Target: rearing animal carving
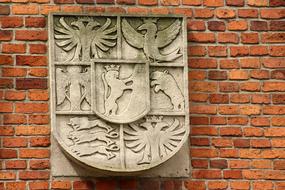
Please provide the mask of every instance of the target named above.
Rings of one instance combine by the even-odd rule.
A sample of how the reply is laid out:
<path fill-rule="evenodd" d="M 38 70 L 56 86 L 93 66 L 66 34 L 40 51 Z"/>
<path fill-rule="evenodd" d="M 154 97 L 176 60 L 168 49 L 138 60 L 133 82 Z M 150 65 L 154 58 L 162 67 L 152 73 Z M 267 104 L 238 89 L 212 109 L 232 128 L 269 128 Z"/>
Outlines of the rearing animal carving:
<path fill-rule="evenodd" d="M 108 71 L 102 74 L 102 78 L 104 86 L 104 91 L 105 111 L 104 115 L 111 115 L 113 116 L 117 114 L 118 106 L 117 102 L 116 102 L 123 94 L 125 90 L 133 90 L 133 84 L 128 85 L 126 84 L 134 81 L 131 78 L 131 76 L 125 79 L 120 79 L 119 76 L 119 70 L 120 66 L 118 65 L 107 65 L 109 66 L 105 66 L 106 71 Z"/>

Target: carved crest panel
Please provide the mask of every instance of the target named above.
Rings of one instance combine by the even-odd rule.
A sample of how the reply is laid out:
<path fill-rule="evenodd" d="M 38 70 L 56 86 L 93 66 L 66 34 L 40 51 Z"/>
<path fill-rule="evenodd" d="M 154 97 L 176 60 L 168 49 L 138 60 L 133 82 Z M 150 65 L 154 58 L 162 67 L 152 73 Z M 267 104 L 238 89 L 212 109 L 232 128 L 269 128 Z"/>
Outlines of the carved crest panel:
<path fill-rule="evenodd" d="M 90 167 L 114 172 L 125 173 L 140 171 L 155 167 L 173 157 L 187 141 L 189 133 L 187 48 L 186 27 L 185 19 L 181 17 L 133 16 L 120 15 L 116 16 L 100 15 L 73 15 L 51 14 L 49 19 L 50 23 L 49 38 L 50 43 L 51 99 L 52 127 L 54 136 L 66 154 L 77 162 L 82 163 Z"/>

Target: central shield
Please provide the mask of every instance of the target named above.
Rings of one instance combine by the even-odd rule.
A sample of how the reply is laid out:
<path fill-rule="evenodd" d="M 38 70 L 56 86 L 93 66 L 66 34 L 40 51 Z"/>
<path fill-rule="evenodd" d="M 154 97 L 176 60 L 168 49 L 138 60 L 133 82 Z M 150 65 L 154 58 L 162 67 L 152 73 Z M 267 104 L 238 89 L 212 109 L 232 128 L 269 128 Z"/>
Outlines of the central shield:
<path fill-rule="evenodd" d="M 124 60 L 108 61 L 96 60 L 94 63 L 94 82 L 93 89 L 94 99 L 93 104 L 94 112 L 100 117 L 108 121 L 116 123 L 129 123 L 135 121 L 144 116 L 149 112 L 150 108 L 149 65 L 145 62 L 141 61 L 131 62 L 133 61 Z"/>

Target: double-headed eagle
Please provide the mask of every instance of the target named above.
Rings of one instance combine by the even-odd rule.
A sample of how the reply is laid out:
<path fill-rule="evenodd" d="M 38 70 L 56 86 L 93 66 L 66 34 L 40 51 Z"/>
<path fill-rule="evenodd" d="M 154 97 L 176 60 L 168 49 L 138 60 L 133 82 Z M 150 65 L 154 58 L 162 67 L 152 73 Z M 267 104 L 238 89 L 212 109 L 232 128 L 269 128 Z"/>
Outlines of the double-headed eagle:
<path fill-rule="evenodd" d="M 69 24 L 66 23 L 62 16 L 59 20 L 59 25 L 54 28 L 57 33 L 55 34 L 56 44 L 60 47 L 66 52 L 70 51 L 75 48 L 74 55 L 70 58 L 65 61 L 90 61 L 91 58 L 100 58 L 100 52 L 106 52 L 112 47 L 116 46 L 116 41 L 117 35 L 112 33 L 116 33 L 116 26 L 110 27 L 111 23 L 111 19 L 107 18 L 106 22 L 102 25 L 97 21 L 92 18 L 86 17 L 79 18 L 78 20 L 74 21 Z"/>
<path fill-rule="evenodd" d="M 139 49 L 143 49 L 145 55 L 148 60 L 152 59 L 155 62 L 172 61 L 183 55 L 179 52 L 181 48 L 178 48 L 172 52 L 166 55 L 161 53 L 159 49 L 168 46 L 178 35 L 181 28 L 181 22 L 177 19 L 169 26 L 163 30 L 159 31 L 156 24 L 157 19 L 153 18 L 147 18 L 142 20 L 145 22 L 136 29 L 135 29 L 128 23 L 126 19 L 122 19 L 122 32 L 128 44 L 134 47 Z M 145 30 L 146 32 L 144 35 L 136 31 L 140 31 Z"/>

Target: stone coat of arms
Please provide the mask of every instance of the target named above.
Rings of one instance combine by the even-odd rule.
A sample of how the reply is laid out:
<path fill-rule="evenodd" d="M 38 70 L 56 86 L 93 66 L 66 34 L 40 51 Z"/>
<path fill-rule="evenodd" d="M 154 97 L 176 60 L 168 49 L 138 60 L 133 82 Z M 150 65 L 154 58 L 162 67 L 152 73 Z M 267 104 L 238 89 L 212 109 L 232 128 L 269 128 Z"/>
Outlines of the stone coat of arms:
<path fill-rule="evenodd" d="M 50 19 L 50 31 L 51 99 L 52 125 L 53 133 L 60 145 L 70 157 L 93 168 L 117 172 L 131 172 L 145 170 L 156 166 L 164 162 L 176 154 L 187 140 L 189 133 L 187 66 L 187 45 L 185 19 L 181 17 L 131 16 L 73 15 L 51 14 Z"/>

